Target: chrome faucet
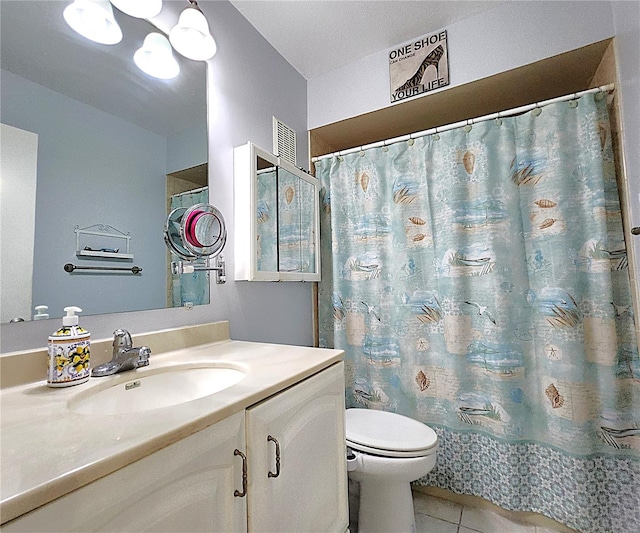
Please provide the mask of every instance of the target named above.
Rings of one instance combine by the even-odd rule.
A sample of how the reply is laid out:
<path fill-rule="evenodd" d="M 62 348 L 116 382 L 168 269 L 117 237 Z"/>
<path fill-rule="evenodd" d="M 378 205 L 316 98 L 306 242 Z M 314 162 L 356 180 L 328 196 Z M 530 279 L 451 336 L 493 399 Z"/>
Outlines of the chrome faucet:
<path fill-rule="evenodd" d="M 149 365 L 149 357 L 151 353 L 151 349 L 147 346 L 137 347 L 133 347 L 130 333 L 126 330 L 122 329 L 117 329 L 114 333 L 112 360 L 93 368 L 92 372 L 92 376 L 97 377 L 105 376 Z"/>

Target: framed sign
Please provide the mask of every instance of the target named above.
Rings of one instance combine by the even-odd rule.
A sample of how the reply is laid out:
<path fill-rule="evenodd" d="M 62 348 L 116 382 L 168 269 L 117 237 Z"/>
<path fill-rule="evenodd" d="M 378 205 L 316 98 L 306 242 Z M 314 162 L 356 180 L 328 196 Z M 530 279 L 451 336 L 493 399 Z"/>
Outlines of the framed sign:
<path fill-rule="evenodd" d="M 447 39 L 447 32 L 443 31 L 418 38 L 393 48 L 389 53 L 390 93 L 392 103 L 442 87 L 449 85 L 449 77 Z"/>

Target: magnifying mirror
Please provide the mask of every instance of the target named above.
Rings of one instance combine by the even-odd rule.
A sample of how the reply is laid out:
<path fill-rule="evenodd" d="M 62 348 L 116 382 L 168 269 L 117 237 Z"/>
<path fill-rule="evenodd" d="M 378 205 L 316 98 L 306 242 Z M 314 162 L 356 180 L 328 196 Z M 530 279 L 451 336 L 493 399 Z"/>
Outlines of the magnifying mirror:
<path fill-rule="evenodd" d="M 227 237 L 226 226 L 223 216 L 218 209 L 209 204 L 200 203 L 187 208 L 182 207 L 172 210 L 166 221 L 164 231 L 164 240 L 169 249 L 182 260 L 189 261 L 205 257 L 213 257 L 219 254 L 225 246 Z"/>

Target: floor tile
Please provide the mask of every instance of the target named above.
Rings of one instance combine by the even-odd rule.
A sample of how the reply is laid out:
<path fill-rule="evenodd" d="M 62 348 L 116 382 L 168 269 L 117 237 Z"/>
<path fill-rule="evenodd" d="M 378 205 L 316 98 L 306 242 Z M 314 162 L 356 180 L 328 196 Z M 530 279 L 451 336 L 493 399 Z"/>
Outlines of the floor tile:
<path fill-rule="evenodd" d="M 470 529 L 466 527 L 462 526 L 460 526 L 458 530 L 458 533 L 480 533 L 476 530 Z"/>
<path fill-rule="evenodd" d="M 463 506 L 457 503 L 439 498 L 418 491 L 414 491 L 413 496 L 414 508 L 415 512 L 429 515 L 455 524 L 459 524 Z"/>
<path fill-rule="evenodd" d="M 535 526 L 531 525 L 527 525 L 512 521 L 498 514 L 486 509 L 475 508 L 471 507 L 464 507 L 462 514 L 461 525 L 467 528 L 479 531 L 483 533 L 535 533 Z"/>
<path fill-rule="evenodd" d="M 458 525 L 453 523 L 449 522 L 421 513 L 415 513 L 416 521 L 416 529 L 417 533 L 458 533 Z"/>

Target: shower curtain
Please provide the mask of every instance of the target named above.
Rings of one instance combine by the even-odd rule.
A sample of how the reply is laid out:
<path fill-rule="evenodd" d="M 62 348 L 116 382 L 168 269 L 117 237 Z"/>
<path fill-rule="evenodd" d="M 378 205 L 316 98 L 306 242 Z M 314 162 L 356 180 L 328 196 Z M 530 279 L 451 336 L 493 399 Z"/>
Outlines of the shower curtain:
<path fill-rule="evenodd" d="M 602 94 L 554 104 L 514 117 L 500 119 L 316 162 L 316 174 L 321 182 L 321 225 L 322 281 L 319 288 L 320 345 L 346 350 L 347 406 L 395 411 L 421 421 L 436 429 L 440 444 L 436 468 L 418 483 L 483 497 L 507 509 L 539 512 L 583 532 L 636 532 L 640 530 L 640 367 L 607 108 Z"/>

